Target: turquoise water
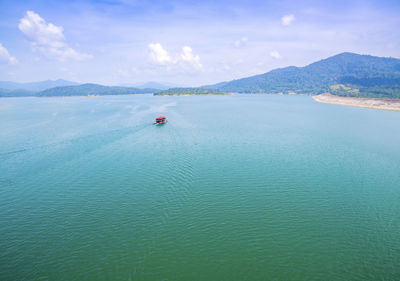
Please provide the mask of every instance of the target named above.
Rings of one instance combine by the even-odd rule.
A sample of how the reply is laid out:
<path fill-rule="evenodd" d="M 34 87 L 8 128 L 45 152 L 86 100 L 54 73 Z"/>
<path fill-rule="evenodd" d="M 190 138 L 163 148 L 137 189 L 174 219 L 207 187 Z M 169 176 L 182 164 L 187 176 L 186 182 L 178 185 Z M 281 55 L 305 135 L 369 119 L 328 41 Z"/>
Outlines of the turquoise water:
<path fill-rule="evenodd" d="M 400 280 L 400 113 L 316 103 L 308 96 L 251 95 L 192 97 L 155 97 L 148 95 L 127 96 L 48 98 L 14 98 L 0 99 L 0 280 Z M 150 125 L 157 115 L 166 115 L 171 122 L 162 126 Z"/>

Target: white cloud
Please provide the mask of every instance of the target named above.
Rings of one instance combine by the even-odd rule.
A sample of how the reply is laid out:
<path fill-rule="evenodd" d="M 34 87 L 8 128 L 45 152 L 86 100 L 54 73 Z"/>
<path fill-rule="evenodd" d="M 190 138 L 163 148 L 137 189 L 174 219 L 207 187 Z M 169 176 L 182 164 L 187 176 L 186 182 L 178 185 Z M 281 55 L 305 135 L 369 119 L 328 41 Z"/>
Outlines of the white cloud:
<path fill-rule="evenodd" d="M 6 63 L 15 64 L 17 61 L 15 57 L 11 56 L 6 48 L 0 43 L 0 63 Z"/>
<path fill-rule="evenodd" d="M 63 33 L 63 27 L 48 23 L 38 14 L 32 11 L 27 11 L 25 16 L 20 19 L 19 28 L 30 41 L 35 50 L 39 51 L 46 56 L 50 58 L 54 58 L 61 61 L 65 61 L 71 59 L 80 61 L 92 58 L 92 55 L 77 52 L 66 43 L 66 39 Z"/>
<path fill-rule="evenodd" d="M 152 43 L 148 45 L 148 46 L 150 50 L 150 59 L 155 62 L 161 64 L 165 64 L 171 62 L 172 62 L 172 60 L 168 53 L 163 47 L 160 43 Z"/>
<path fill-rule="evenodd" d="M 197 69 L 203 68 L 200 62 L 200 58 L 198 55 L 194 55 L 192 48 L 188 46 L 184 46 L 181 53 L 176 55 L 172 57 L 169 55 L 168 51 L 164 49 L 160 43 L 152 43 L 148 45 L 150 51 L 149 56 L 151 61 L 161 65 L 168 65 L 166 66 L 176 65 L 180 66 L 189 65 Z"/>
<path fill-rule="evenodd" d="M 235 47 L 241 47 L 247 44 L 248 40 L 248 38 L 247 37 L 244 37 L 240 38 L 241 39 L 235 41 L 234 43 Z"/>
<path fill-rule="evenodd" d="M 288 14 L 290 15 L 285 15 L 281 18 L 281 22 L 283 24 L 281 25 L 288 26 L 295 20 L 295 16 L 292 14 Z"/>
<path fill-rule="evenodd" d="M 276 59 L 280 59 L 281 57 L 280 53 L 279 52 L 275 50 L 276 51 L 271 51 L 270 54 L 270 56 Z"/>
<path fill-rule="evenodd" d="M 200 62 L 200 58 L 198 55 L 194 55 L 191 47 L 187 46 L 185 46 L 182 48 L 182 52 L 180 56 L 182 61 L 190 64 L 196 68 L 202 68 L 202 64 Z"/>

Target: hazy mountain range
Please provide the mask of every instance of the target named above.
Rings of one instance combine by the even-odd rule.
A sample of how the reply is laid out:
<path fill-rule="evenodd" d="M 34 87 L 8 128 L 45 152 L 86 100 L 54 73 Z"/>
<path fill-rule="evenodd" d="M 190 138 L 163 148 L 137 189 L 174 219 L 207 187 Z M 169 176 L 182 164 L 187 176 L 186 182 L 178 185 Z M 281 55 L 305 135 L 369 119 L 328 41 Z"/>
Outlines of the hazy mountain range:
<path fill-rule="evenodd" d="M 160 91 L 159 89 L 147 88 L 140 88 L 116 86 L 106 86 L 92 83 L 80 84 L 74 82 L 63 80 L 50 81 L 46 81 L 33 83 L 19 83 L 4 81 L 0 83 L 0 93 L 0 97 L 12 97 L 35 96 L 75 96 L 98 95 L 113 95 L 136 94 L 143 94 L 154 93 Z M 35 90 L 39 88 L 44 90 Z M 58 84 L 61 86 L 53 86 Z M 47 84 L 47 88 L 45 88 Z"/>
<path fill-rule="evenodd" d="M 105 86 L 96 84 L 92 84 L 86 83 L 88 84 L 83 84 L 74 86 L 70 86 L 58 87 L 47 89 L 43 91 L 36 93 L 36 96 L 70 96 L 93 95 L 116 95 L 137 94 L 141 94 L 154 93 L 160 90 L 156 89 L 142 89 L 130 87 L 110 86 Z"/>
<path fill-rule="evenodd" d="M 36 92 L 55 87 L 67 86 L 78 85 L 79 83 L 69 81 L 61 79 L 57 79 L 59 80 L 49 80 L 37 82 L 20 83 L 16 82 L 4 81 L 0 81 L 0 87 L 1 89 L 12 90 L 24 90 L 34 92 Z"/>
<path fill-rule="evenodd" d="M 400 59 L 380 57 L 350 53 L 343 53 L 318 61 L 304 67 L 291 66 L 270 71 L 266 73 L 226 82 L 205 86 L 199 88 L 213 89 L 225 92 L 252 93 L 286 93 L 290 92 L 314 94 L 329 92 L 339 95 L 369 97 L 400 98 Z M 107 95 L 155 93 L 168 88 L 177 88 L 174 84 L 151 82 L 136 85 L 136 87 L 112 86 L 106 86 L 95 84 L 80 84 L 62 79 L 53 81 L 52 80 L 30 83 L 0 82 L 0 96 L 60 96 L 83 95 Z M 190 92 L 201 93 L 205 92 L 195 90 Z"/>

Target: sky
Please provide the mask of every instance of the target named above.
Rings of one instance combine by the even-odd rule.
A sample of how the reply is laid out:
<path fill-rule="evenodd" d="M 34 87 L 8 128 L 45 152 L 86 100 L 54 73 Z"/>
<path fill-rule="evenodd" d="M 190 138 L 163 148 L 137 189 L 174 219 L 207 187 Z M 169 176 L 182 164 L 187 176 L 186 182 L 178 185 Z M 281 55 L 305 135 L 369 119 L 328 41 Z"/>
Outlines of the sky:
<path fill-rule="evenodd" d="M 176 84 L 184 86 L 198 86 L 236 79 L 267 72 L 273 69 L 292 65 L 303 66 L 342 52 L 350 52 L 379 56 L 400 58 L 400 0 L 329 1 L 247 0 L 200 1 L 166 0 L 143 1 L 139 0 L 89 0 L 47 1 L 29 0 L 25 1 L 0 0 L 0 80 L 22 82 L 63 79 L 84 83 L 98 83 L 106 85 L 131 85 L 151 81 Z"/>

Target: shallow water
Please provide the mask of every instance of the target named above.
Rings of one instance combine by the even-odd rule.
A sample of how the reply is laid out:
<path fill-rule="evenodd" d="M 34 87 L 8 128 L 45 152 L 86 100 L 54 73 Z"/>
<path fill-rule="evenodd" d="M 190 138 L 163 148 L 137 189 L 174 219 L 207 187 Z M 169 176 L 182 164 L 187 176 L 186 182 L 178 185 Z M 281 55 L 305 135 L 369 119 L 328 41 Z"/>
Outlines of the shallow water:
<path fill-rule="evenodd" d="M 48 98 L 0 98 L 0 280 L 397 280 L 400 273 L 400 113 L 316 103 L 308 96 L 247 95 L 194 97 L 155 97 L 148 95 L 123 96 Z M 154 127 L 151 122 L 159 115 L 167 115 L 169 124 Z"/>

